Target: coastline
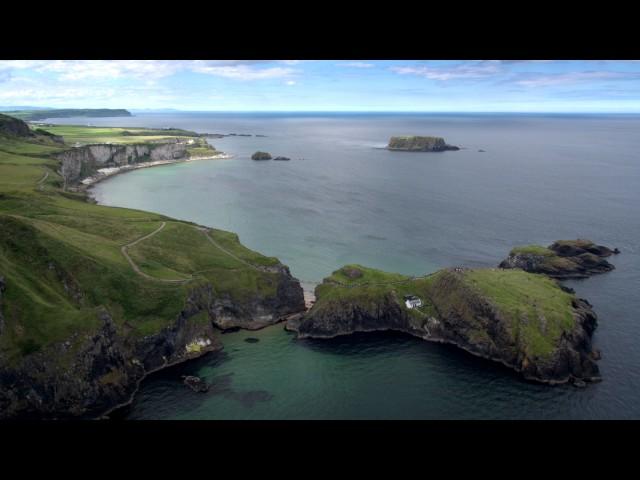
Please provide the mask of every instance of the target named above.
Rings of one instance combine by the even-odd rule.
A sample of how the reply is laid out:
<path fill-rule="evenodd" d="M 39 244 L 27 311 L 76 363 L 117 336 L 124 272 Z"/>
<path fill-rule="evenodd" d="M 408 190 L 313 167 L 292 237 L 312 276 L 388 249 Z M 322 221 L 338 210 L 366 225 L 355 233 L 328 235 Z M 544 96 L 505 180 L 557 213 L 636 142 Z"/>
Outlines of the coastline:
<path fill-rule="evenodd" d="M 83 179 L 78 186 L 78 190 L 88 190 L 93 186 L 98 183 L 119 174 L 144 168 L 190 162 L 194 161 L 207 160 L 230 159 L 233 155 L 223 153 L 210 156 L 178 159 L 172 160 L 160 160 L 148 162 L 143 162 L 125 165 L 118 167 L 108 167 L 99 169 L 96 174 Z"/>

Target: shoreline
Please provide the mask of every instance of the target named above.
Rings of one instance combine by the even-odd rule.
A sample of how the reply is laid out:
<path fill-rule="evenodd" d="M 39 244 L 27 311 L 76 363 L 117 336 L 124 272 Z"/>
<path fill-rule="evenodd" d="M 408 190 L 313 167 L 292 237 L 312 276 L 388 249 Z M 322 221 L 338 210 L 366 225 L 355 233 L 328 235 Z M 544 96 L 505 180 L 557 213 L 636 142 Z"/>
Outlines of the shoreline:
<path fill-rule="evenodd" d="M 84 178 L 76 188 L 80 191 L 89 191 L 91 187 L 102 181 L 120 174 L 140 169 L 166 165 L 191 162 L 193 161 L 208 160 L 229 159 L 234 157 L 232 154 L 221 153 L 216 155 L 201 157 L 186 158 L 171 160 L 160 160 L 148 162 L 143 162 L 125 165 L 117 167 L 108 167 L 99 169 L 96 174 Z"/>

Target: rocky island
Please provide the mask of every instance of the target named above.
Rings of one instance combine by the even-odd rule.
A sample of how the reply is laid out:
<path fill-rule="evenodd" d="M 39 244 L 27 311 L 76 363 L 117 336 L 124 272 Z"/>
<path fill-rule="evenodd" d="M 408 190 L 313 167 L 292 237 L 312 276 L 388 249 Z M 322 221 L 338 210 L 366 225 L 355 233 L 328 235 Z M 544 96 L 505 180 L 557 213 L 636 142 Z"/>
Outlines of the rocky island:
<path fill-rule="evenodd" d="M 149 373 L 222 349 L 218 336 L 225 330 L 243 328 L 251 330 L 270 325 L 305 309 L 302 285 L 277 258 L 264 256 L 243 246 L 236 234 L 143 211 L 89 204 L 86 192 L 65 187 L 81 185 L 85 177 L 104 165 L 137 162 L 156 153 L 176 158 L 173 154 L 200 155 L 204 146 L 157 132 L 140 132 L 127 127 L 128 134 L 121 135 L 122 129 L 52 126 L 42 133 L 20 120 L 0 117 L 6 128 L 0 129 L 0 419 L 31 419 L 98 418 L 131 401 L 140 383 Z"/>
<path fill-rule="evenodd" d="M 252 160 L 260 161 L 261 160 L 271 160 L 272 156 L 267 152 L 257 151 L 251 157 Z"/>
<path fill-rule="evenodd" d="M 586 278 L 592 275 L 612 271 L 615 267 L 604 258 L 620 253 L 618 249 L 611 249 L 607 247 L 594 244 L 591 240 L 579 239 L 577 240 L 559 240 L 546 247 L 532 245 L 517 247 L 511 250 L 508 257 L 499 264 L 500 268 L 507 269 L 518 268 L 528 272 L 544 274 L 557 279 L 577 279 Z"/>
<path fill-rule="evenodd" d="M 357 265 L 348 265 L 334 272 L 315 289 L 316 302 L 309 311 L 287 321 L 286 328 L 297 333 L 297 338 L 329 338 L 352 333 L 391 330 L 403 332 L 430 341 L 453 344 L 477 356 L 498 362 L 521 373 L 526 379 L 552 384 L 573 382 L 579 385 L 587 381 L 598 381 L 600 377 L 596 362 L 600 353 L 592 349 L 591 337 L 597 323 L 597 318 L 589 303 L 562 289 L 554 279 L 517 270 L 452 268 L 418 278 L 384 272 Z"/>
<path fill-rule="evenodd" d="M 396 151 L 421 152 L 440 152 L 450 150 L 459 150 L 460 148 L 456 146 L 446 144 L 445 140 L 441 137 L 425 136 L 393 136 L 389 141 L 386 149 Z"/>

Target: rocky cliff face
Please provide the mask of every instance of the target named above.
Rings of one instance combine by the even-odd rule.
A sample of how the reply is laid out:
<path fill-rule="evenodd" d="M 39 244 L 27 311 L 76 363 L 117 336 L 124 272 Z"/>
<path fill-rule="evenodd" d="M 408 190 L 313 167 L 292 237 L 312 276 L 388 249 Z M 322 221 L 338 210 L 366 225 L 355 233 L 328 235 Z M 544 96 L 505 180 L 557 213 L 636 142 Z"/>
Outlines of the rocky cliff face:
<path fill-rule="evenodd" d="M 499 362 L 521 373 L 527 379 L 550 383 L 565 383 L 573 380 L 588 381 L 600 380 L 599 370 L 594 360 L 598 355 L 592 351 L 591 336 L 597 325 L 597 317 L 586 300 L 576 298 L 572 299 L 571 312 L 574 327 L 561 335 L 551 352 L 547 355 L 535 354 L 519 332 L 525 325 L 520 325 L 514 329 L 513 318 L 487 298 L 473 290 L 462 280 L 462 276 L 454 273 L 448 273 L 438 277 L 432 288 L 431 300 L 438 315 L 429 319 L 425 325 L 423 338 L 456 345 L 478 356 Z"/>
<path fill-rule="evenodd" d="M 462 273 L 442 271 L 428 287 L 428 298 L 423 298 L 431 307 L 430 313 L 417 312 L 406 309 L 396 293 L 392 290 L 374 297 L 348 295 L 328 300 L 319 295 L 313 308 L 300 318 L 293 318 L 287 322 L 286 329 L 297 332 L 298 338 L 327 338 L 359 332 L 392 330 L 404 332 L 426 340 L 453 344 L 475 355 L 501 363 L 521 373 L 525 378 L 546 383 L 561 383 L 599 380 L 599 371 L 595 361 L 599 355 L 591 349 L 591 336 L 596 326 L 596 316 L 586 300 L 574 298 L 570 311 L 574 321 L 573 328 L 563 333 L 555 342 L 552 349 L 544 355 L 534 352 L 524 335 L 518 333 L 520 326 L 514 326 L 514 318 L 488 299 L 469 286 Z"/>
<path fill-rule="evenodd" d="M 57 343 L 25 357 L 15 366 L 0 358 L 0 419 L 13 418 L 95 418 L 129 402 L 135 393 L 141 380 L 153 371 L 222 349 L 214 327 L 240 327 L 254 329 L 273 323 L 284 315 L 304 309 L 302 290 L 296 279 L 286 275 L 288 270 L 278 278 L 279 286 L 276 298 L 269 300 L 256 299 L 248 304 L 235 304 L 230 299 L 217 296 L 210 284 L 196 286 L 190 291 L 183 308 L 174 323 L 155 334 L 140 338 L 134 335 L 130 326 L 117 327 L 107 311 L 103 309 L 99 314 L 101 326 L 94 334 L 84 335 L 75 334 L 65 341 Z M 204 312 L 208 321 L 195 320 L 196 315 Z"/>
<path fill-rule="evenodd" d="M 166 143 L 154 143 L 119 145 L 112 145 L 104 144 L 79 147 L 60 153 L 56 156 L 61 162 L 59 172 L 63 177 L 67 185 L 72 185 L 89 176 L 94 175 L 99 168 L 117 167 L 135 163 L 154 161 L 183 159 L 187 157 L 187 145 L 183 143 L 173 142 Z"/>
<path fill-rule="evenodd" d="M 262 297 L 257 296 L 245 299 L 242 303 L 234 302 L 229 296 L 222 296 L 214 300 L 210 313 L 215 326 L 223 330 L 239 328 L 254 330 L 279 322 L 282 318 L 305 310 L 304 295 L 303 290 L 298 280 L 291 276 L 288 267 L 281 265 L 264 270 L 276 274 L 274 281 L 276 282 L 276 296 Z"/>

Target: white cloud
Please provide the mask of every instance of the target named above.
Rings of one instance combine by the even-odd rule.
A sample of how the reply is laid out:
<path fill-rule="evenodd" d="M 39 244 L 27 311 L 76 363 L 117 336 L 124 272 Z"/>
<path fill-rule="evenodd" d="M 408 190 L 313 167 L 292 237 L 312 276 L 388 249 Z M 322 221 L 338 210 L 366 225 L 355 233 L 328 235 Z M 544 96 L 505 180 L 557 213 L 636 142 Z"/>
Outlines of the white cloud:
<path fill-rule="evenodd" d="M 57 74 L 57 79 L 65 81 L 76 81 L 90 79 L 107 79 L 130 78 L 140 79 L 151 81 L 172 75 L 181 71 L 190 71 L 241 80 L 253 80 L 289 77 L 297 71 L 289 67 L 274 66 L 260 69 L 257 65 L 275 62 L 266 60 L 202 60 L 192 61 L 170 60 L 59 60 L 52 61 L 31 60 L 19 61 L 0 61 L 0 71 L 21 70 L 28 69 L 39 73 L 50 72 Z M 294 65 L 300 61 L 282 61 L 287 65 Z"/>
<path fill-rule="evenodd" d="M 556 85 L 571 84 L 594 80 L 608 80 L 615 79 L 638 78 L 640 74 L 636 73 L 610 72 L 604 71 L 593 71 L 589 72 L 572 72 L 560 74 L 543 74 L 531 76 L 525 79 L 516 81 L 516 84 L 527 87 L 540 87 Z"/>
<path fill-rule="evenodd" d="M 338 63 L 337 66 L 345 67 L 358 68 L 371 68 L 375 66 L 375 65 L 371 63 L 359 62 L 349 62 L 345 63 Z"/>
<path fill-rule="evenodd" d="M 256 80 L 261 79 L 284 78 L 288 77 L 297 72 L 294 69 L 286 67 L 279 67 L 257 68 L 245 64 L 229 66 L 230 65 L 222 66 L 201 64 L 197 64 L 191 70 L 195 72 L 228 78 L 242 80 Z"/>
<path fill-rule="evenodd" d="M 291 86 L 296 85 L 296 81 L 292 80 L 289 80 L 285 82 L 286 85 Z"/>
<path fill-rule="evenodd" d="M 495 75 L 501 71 L 500 61 L 483 61 L 471 64 L 460 64 L 449 67 L 433 67 L 421 65 L 417 66 L 398 66 L 390 67 L 390 70 L 402 75 L 414 75 L 423 77 L 434 80 L 444 81 L 453 79 L 476 78 L 481 78 Z"/>

